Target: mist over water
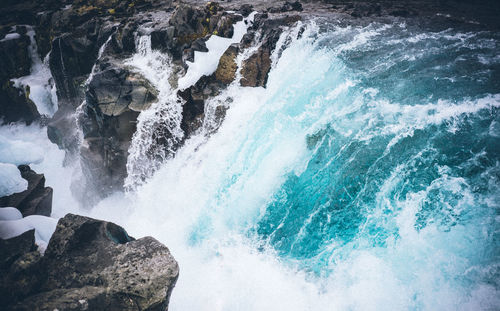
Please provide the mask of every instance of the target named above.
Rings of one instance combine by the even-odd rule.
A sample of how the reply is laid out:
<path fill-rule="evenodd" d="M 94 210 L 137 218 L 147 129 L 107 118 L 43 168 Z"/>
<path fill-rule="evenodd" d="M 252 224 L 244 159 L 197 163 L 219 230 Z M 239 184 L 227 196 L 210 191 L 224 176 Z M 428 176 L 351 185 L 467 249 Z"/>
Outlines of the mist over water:
<path fill-rule="evenodd" d="M 144 157 L 147 151 L 155 150 L 152 140 L 142 139 L 158 120 L 171 120 L 173 129 L 178 123 L 179 103 L 169 99 L 174 88 L 168 85 L 165 77 L 153 71 L 145 75 L 160 91 L 160 102 L 141 115 L 138 122 L 147 125 L 134 136 L 128 165 L 130 178 L 134 174 L 143 179 L 134 190 L 109 197 L 90 210 L 74 211 L 119 223 L 134 237 L 151 235 L 167 245 L 180 264 L 180 276 L 171 298 L 170 310 L 492 310 L 500 308 L 499 288 L 500 136 L 500 81 L 499 34 L 491 32 L 422 31 L 403 24 L 386 25 L 374 23 L 364 27 L 339 27 L 311 24 L 298 26 L 284 33 L 273 56 L 274 62 L 266 88 L 244 88 L 236 82 L 206 104 L 206 118 L 199 134 L 189 138 L 173 157 Z M 131 66 L 161 70 L 169 62 L 156 52 L 147 52 L 147 38 L 141 38 L 145 48 L 130 60 Z M 229 108 L 218 130 L 214 132 L 215 115 L 209 112 L 221 105 Z M 55 199 L 68 188 L 47 176 L 48 170 L 40 169 L 47 177 L 47 184 L 55 188 Z M 54 158 L 39 163 L 63 163 L 54 150 Z M 55 203 L 54 214 L 59 216 L 63 205 Z"/>
<path fill-rule="evenodd" d="M 92 215 L 118 221 L 134 235 L 153 235 L 168 245 L 181 264 L 181 275 L 171 300 L 171 310 L 285 310 L 351 310 L 366 309 L 457 310 L 497 309 L 500 304 L 498 292 L 498 239 L 500 131 L 498 111 L 500 105 L 498 35 L 490 32 L 471 33 L 446 30 L 439 32 L 417 32 L 404 24 L 322 29 L 312 23 L 302 34 L 300 26 L 283 35 L 280 42 L 287 49 L 276 49 L 281 56 L 271 71 L 267 88 L 241 88 L 236 83 L 206 105 L 206 112 L 220 104 L 229 107 L 225 120 L 214 135 L 209 129 L 214 120 L 206 117 L 204 130 L 192 138 L 148 180 L 134 192 L 109 198 L 92 210 Z"/>

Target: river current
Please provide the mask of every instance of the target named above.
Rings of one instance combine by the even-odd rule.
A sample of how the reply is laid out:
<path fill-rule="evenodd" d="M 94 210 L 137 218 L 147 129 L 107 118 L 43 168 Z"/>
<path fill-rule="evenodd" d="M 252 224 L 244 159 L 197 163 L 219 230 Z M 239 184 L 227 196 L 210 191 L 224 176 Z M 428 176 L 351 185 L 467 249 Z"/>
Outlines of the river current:
<path fill-rule="evenodd" d="M 47 184 L 55 188 L 54 215 L 59 216 L 71 211 L 118 222 L 134 237 L 151 235 L 167 245 L 180 265 L 180 277 L 171 297 L 170 310 L 494 310 L 500 308 L 500 113 L 500 34 L 488 31 L 424 30 L 402 23 L 383 24 L 375 22 L 364 26 L 343 26 L 318 22 L 299 25 L 283 34 L 272 57 L 273 65 L 266 88 L 246 88 L 234 83 L 206 104 L 204 125 L 198 134 L 188 139 L 173 157 L 161 157 L 161 163 L 152 163 L 140 156 L 148 128 L 141 128 L 141 124 L 152 124 L 159 115 L 174 123 L 180 117 L 167 114 L 180 112 L 170 90 L 159 90 L 164 102 L 151 108 L 163 113 L 144 113 L 130 151 L 129 169 L 155 168 L 146 179 L 127 181 L 137 185 L 127 192 L 112 195 L 90 210 L 79 210 L 70 197 L 67 182 L 59 181 L 61 174 L 70 177 L 57 150 L 34 168 L 47 175 Z M 153 70 L 148 77 L 160 77 L 168 61 L 159 52 L 143 50 L 128 62 L 139 71 Z M 18 127 L 2 128 L 0 133 L 6 137 L 15 133 L 19 139 L 36 141 L 33 126 L 23 129 Z M 228 108 L 220 127 L 214 111 L 218 105 Z"/>

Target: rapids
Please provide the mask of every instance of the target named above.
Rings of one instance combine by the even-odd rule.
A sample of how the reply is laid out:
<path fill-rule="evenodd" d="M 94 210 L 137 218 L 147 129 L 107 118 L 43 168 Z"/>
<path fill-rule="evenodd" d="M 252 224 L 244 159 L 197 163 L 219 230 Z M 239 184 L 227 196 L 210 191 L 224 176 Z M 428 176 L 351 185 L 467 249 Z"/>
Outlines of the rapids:
<path fill-rule="evenodd" d="M 180 102 L 171 97 L 175 89 L 167 82 L 168 59 L 150 48 L 147 35 L 138 39 L 139 52 L 128 62 L 160 88 L 160 101 L 139 117 L 139 130 L 133 139 L 128 166 L 130 191 L 112 195 L 89 211 L 55 200 L 54 215 L 70 210 L 119 223 L 133 236 L 151 235 L 167 245 L 181 266 L 180 276 L 171 298 L 170 310 L 490 310 L 500 308 L 499 280 L 500 184 L 500 35 L 494 32 L 424 31 L 404 24 L 355 26 L 324 25 L 318 22 L 299 26 L 284 33 L 275 52 L 267 88 L 244 88 L 235 82 L 205 106 L 206 116 L 202 129 L 171 156 L 163 154 L 145 159 L 146 152 L 156 151 L 147 133 L 160 121 L 179 127 Z M 72 168 L 63 169 L 61 155 L 54 150 L 54 157 L 46 157 L 36 168 L 47 175 L 47 184 L 53 186 L 56 194 L 70 201 L 67 183 L 56 180 L 44 167 L 60 167 L 51 171 L 70 176 Z M 219 104 L 229 108 L 221 126 L 214 132 L 214 110 Z M 19 127 L 0 130 L 7 138 L 13 130 L 19 137 Z M 26 128 L 28 137 L 44 140 Z"/>

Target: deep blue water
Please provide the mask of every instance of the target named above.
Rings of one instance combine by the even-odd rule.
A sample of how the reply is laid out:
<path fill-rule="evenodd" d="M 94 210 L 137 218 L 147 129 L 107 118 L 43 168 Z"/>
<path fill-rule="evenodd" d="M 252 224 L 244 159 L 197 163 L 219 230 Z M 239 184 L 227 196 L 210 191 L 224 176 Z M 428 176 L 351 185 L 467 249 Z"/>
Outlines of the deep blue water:
<path fill-rule="evenodd" d="M 285 259 L 320 275 L 328 275 L 335 271 L 337 264 L 362 251 L 369 251 L 406 268 L 397 273 L 402 277 L 417 283 L 419 270 L 433 269 L 444 278 L 431 286 L 453 283 L 467 292 L 479 284 L 488 284 L 498 289 L 500 253 L 499 240 L 500 186 L 500 34 L 491 32 L 462 32 L 451 29 L 438 32 L 412 31 L 405 24 L 390 26 L 372 24 L 363 28 L 333 29 L 313 40 L 316 50 L 326 54 L 329 60 L 327 67 L 308 87 L 294 85 L 277 95 L 283 97 L 293 91 L 294 96 L 288 99 L 305 106 L 316 100 L 328 101 L 326 109 L 336 110 L 321 129 L 307 136 L 306 140 L 310 155 L 305 169 L 298 174 L 291 172 L 250 232 Z M 347 80 L 352 84 L 346 91 L 329 99 L 325 95 Z M 414 297 L 413 308 L 421 308 L 417 292 Z M 435 255 L 434 263 L 422 263 Z"/>

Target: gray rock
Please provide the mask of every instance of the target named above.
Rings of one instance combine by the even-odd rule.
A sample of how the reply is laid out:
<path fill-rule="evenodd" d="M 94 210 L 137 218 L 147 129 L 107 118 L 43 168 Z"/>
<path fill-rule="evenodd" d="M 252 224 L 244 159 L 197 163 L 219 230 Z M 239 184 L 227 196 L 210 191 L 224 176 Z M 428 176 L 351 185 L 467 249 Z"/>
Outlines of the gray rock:
<path fill-rule="evenodd" d="M 87 178 L 87 186 L 83 195 L 89 199 L 95 198 L 96 193 L 103 197 L 114 191 L 123 190 L 123 183 L 127 174 L 126 167 L 129 146 L 133 135 L 136 129 L 137 118 L 140 112 L 149 108 L 157 99 L 158 92 L 142 75 L 130 71 L 126 68 L 114 64 L 110 61 L 104 65 L 105 69 L 96 73 L 89 84 L 86 94 L 86 103 L 83 107 L 83 113 L 80 122 L 82 126 L 84 142 L 80 148 L 82 167 Z"/>
<path fill-rule="evenodd" d="M 29 291 L 11 296 L 8 289 L 2 288 L 5 292 L 0 293 L 2 297 L 11 297 L 7 310 L 157 310 L 166 310 L 170 295 L 178 277 L 179 269 L 177 263 L 166 247 L 153 238 L 147 237 L 136 240 L 128 235 L 124 229 L 112 223 L 75 215 L 69 214 L 60 219 L 43 258 L 31 261 L 27 266 L 38 264 L 39 271 L 31 273 L 35 278 L 31 280 L 23 280 Z M 18 281 L 9 272 L 0 279 L 14 281 L 13 286 L 17 286 Z M 37 287 L 32 289 L 29 285 L 37 283 Z"/>
<path fill-rule="evenodd" d="M 23 217 L 31 215 L 37 215 L 50 216 L 52 209 L 52 199 L 53 191 L 51 187 L 45 187 L 45 178 L 43 174 L 38 174 L 32 170 L 28 165 L 20 165 L 19 168 L 22 177 L 28 181 L 28 189 L 22 192 L 3 197 L 0 198 L 0 207 L 15 207 L 22 213 Z"/>
<path fill-rule="evenodd" d="M 34 229 L 26 232 L 16 237 L 9 239 L 0 239 L 0 269 L 8 269 L 12 264 L 16 260 L 23 255 L 36 249 L 35 242 Z"/>

